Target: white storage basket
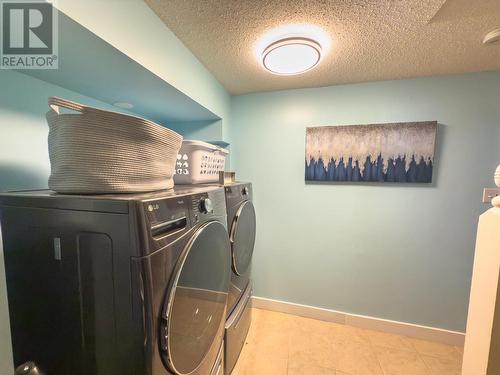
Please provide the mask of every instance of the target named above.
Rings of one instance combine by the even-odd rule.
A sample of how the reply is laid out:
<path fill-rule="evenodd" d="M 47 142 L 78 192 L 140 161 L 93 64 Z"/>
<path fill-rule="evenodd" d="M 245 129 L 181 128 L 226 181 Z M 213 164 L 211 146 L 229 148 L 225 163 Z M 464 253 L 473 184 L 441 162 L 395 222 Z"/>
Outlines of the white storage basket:
<path fill-rule="evenodd" d="M 46 116 L 50 128 L 48 138 L 49 154 L 51 165 L 51 173 L 48 184 L 51 189 L 57 192 L 93 194 L 97 193 L 126 193 L 152 191 L 172 188 L 174 183 L 172 177 L 177 155 L 182 142 L 182 136 L 173 131 L 148 120 L 115 112 L 97 109 L 59 98 L 51 97 L 49 101 L 50 110 Z M 72 109 L 73 113 L 62 113 L 61 108 Z"/>
<path fill-rule="evenodd" d="M 175 184 L 196 184 L 216 182 L 219 180 L 219 171 L 224 171 L 226 157 L 229 152 L 223 148 L 201 141 L 186 140 L 182 142 L 181 148 L 177 157 L 176 167 L 174 177 Z"/>

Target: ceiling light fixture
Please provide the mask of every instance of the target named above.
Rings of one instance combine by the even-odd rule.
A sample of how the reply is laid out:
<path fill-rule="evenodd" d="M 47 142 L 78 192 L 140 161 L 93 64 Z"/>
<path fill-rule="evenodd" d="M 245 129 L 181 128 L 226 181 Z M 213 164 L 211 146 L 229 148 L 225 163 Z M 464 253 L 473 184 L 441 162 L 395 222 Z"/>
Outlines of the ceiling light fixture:
<path fill-rule="evenodd" d="M 490 45 L 497 44 L 500 40 L 500 29 L 496 29 L 486 34 L 486 35 L 483 40 L 483 44 L 486 45 Z"/>
<path fill-rule="evenodd" d="M 267 46 L 262 53 L 262 66 L 273 74 L 282 75 L 291 75 L 300 74 L 310 70 L 317 66 L 321 59 L 322 55 L 322 49 L 320 44 L 313 39 L 301 37 L 288 37 L 276 41 Z"/>

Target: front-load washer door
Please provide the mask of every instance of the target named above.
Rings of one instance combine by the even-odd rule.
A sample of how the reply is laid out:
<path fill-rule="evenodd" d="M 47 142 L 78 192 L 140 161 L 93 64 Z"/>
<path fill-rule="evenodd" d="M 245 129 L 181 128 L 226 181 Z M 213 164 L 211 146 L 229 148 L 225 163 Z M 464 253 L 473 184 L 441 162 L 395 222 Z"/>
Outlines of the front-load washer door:
<path fill-rule="evenodd" d="M 172 277 L 168 295 L 165 300 L 160 327 L 160 343 L 162 356 L 167 366 L 177 374 L 188 374 L 195 373 L 199 366 L 206 361 L 212 366 L 216 359 L 219 347 L 222 341 L 231 271 L 230 260 L 230 245 L 225 227 L 219 222 L 213 221 L 202 226 L 193 236 L 184 249 Z"/>
<path fill-rule="evenodd" d="M 251 261 L 255 242 L 256 228 L 256 216 L 254 207 L 251 201 L 244 201 L 238 209 L 231 226 L 230 234 L 230 238 L 232 250 L 232 266 L 233 270 L 237 275 L 241 275 L 249 268 Z"/>

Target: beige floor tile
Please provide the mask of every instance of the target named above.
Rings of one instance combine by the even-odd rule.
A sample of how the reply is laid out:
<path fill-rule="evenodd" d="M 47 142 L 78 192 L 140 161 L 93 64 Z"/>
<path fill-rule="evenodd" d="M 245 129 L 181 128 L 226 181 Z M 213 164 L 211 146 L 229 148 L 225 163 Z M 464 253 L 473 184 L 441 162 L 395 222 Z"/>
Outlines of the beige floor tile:
<path fill-rule="evenodd" d="M 429 356 L 442 358 L 447 359 L 456 360 L 454 361 L 460 360 L 461 356 L 453 346 L 443 344 L 429 341 L 411 338 L 408 339 L 414 347 L 420 354 Z"/>
<path fill-rule="evenodd" d="M 450 359 L 439 358 L 423 355 L 421 357 L 427 366 L 429 370 L 431 375 L 461 375 L 461 361 Z"/>
<path fill-rule="evenodd" d="M 429 375 L 427 368 L 417 352 L 404 350 L 400 350 L 392 348 L 381 347 L 375 346 L 374 349 L 376 355 L 383 370 L 385 375 Z"/>
<path fill-rule="evenodd" d="M 343 340 L 338 340 L 333 342 L 331 347 L 328 366 L 352 375 L 383 375 L 382 370 L 373 350 L 373 348 L 369 345 Z"/>
<path fill-rule="evenodd" d="M 241 352 L 237 362 L 234 367 L 231 373 L 231 375 L 241 375 L 243 370 L 245 359 L 245 349 L 243 348 L 242 352 Z"/>
<path fill-rule="evenodd" d="M 265 355 L 259 354 L 258 356 L 252 353 L 245 353 L 244 356 L 239 359 L 237 364 L 231 375 L 287 375 L 287 359 L 277 358 L 270 354 Z"/>
<path fill-rule="evenodd" d="M 459 375 L 463 348 L 457 347 L 380 332 L 274 312 L 253 308 L 252 324 L 244 347 L 232 375 L 342 375 Z"/>
<path fill-rule="evenodd" d="M 407 337 L 389 333 L 379 331 L 369 330 L 362 330 L 363 335 L 369 340 L 372 345 L 380 346 L 381 347 L 390 348 L 415 352 L 416 351 L 414 347 Z"/>
<path fill-rule="evenodd" d="M 245 343 L 243 346 L 239 356 L 238 361 L 243 358 L 245 357 L 246 353 L 251 351 L 251 347 L 252 347 L 249 343 Z"/>
<path fill-rule="evenodd" d="M 345 340 L 363 344 L 371 344 L 363 329 L 347 325 L 331 323 L 330 324 L 329 332 L 333 340 Z"/>
<path fill-rule="evenodd" d="M 302 317 L 294 316 L 291 320 L 291 328 L 296 332 L 306 333 L 311 334 L 317 334 L 326 335 L 329 331 L 333 323 L 328 322 L 319 320 Z"/>
<path fill-rule="evenodd" d="M 252 325 L 254 322 L 256 326 L 277 327 L 286 327 L 290 328 L 292 322 L 295 317 L 289 314 L 287 314 L 259 309 L 252 309 Z"/>
<path fill-rule="evenodd" d="M 348 340 L 365 344 L 369 344 L 368 338 L 363 335 L 363 330 L 359 328 L 351 326 L 329 322 L 312 319 L 301 317 L 294 317 L 291 329 L 296 332 L 307 334 L 313 334 L 325 336 L 329 340 Z"/>
<path fill-rule="evenodd" d="M 289 331 L 282 331 L 270 332 L 263 329 L 253 332 L 251 339 L 247 341 L 245 349 L 248 352 L 258 357 L 268 355 L 272 353 L 274 357 L 287 360 L 289 351 Z"/>
<path fill-rule="evenodd" d="M 244 351 L 254 358 L 259 358 L 262 356 L 268 356 L 271 352 L 277 358 L 288 360 L 290 328 L 289 315 L 255 309 L 249 332 L 247 336 Z"/>
<path fill-rule="evenodd" d="M 292 331 L 290 335 L 289 348 L 289 361 L 300 361 L 309 363 L 321 367 L 332 367 L 333 362 L 332 357 L 331 342 L 327 335 L 316 332 L 309 333 L 301 331 Z"/>
<path fill-rule="evenodd" d="M 324 367 L 318 366 L 307 361 L 299 359 L 290 359 L 288 363 L 288 375 L 336 375 L 336 371 L 333 369 L 329 369 Z"/>

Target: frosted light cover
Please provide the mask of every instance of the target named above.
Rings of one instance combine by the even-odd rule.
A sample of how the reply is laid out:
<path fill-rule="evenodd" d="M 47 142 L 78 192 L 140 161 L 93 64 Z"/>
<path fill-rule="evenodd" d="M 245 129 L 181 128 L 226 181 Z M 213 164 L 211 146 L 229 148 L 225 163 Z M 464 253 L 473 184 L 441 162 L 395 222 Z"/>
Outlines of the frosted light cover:
<path fill-rule="evenodd" d="M 281 40 L 270 45 L 263 53 L 263 66 L 272 73 L 282 75 L 291 75 L 303 73 L 315 67 L 319 62 L 321 58 L 321 49 L 320 45 L 312 40 L 301 38 L 290 38 Z"/>

